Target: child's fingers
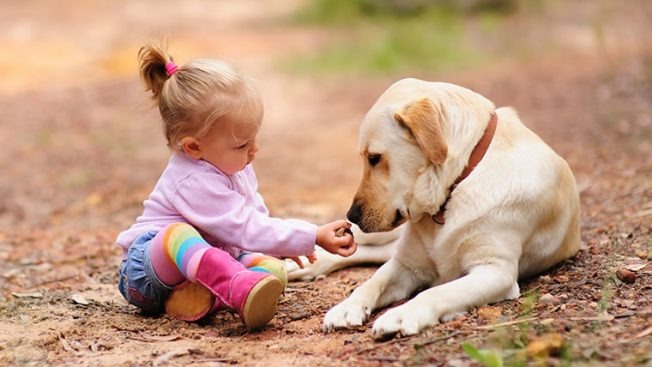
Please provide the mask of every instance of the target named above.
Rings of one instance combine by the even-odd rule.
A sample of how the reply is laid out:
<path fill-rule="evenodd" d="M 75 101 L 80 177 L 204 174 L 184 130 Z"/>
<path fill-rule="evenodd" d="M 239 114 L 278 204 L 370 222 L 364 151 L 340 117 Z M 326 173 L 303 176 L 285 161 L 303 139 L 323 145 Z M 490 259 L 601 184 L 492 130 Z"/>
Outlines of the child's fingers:
<path fill-rule="evenodd" d="M 351 228 L 351 224 L 347 221 L 343 219 L 339 220 L 337 220 L 331 223 L 331 227 L 332 227 L 334 231 L 336 231 L 342 228 L 347 229 Z"/>
<path fill-rule="evenodd" d="M 357 245 L 354 241 L 351 245 L 347 246 L 339 247 L 337 251 L 337 254 L 341 256 L 346 257 L 350 256 L 354 254 L 357 248 Z"/>
<path fill-rule="evenodd" d="M 296 263 L 301 269 L 304 269 L 304 265 L 300 257 L 296 256 L 297 257 L 290 257 L 290 259 Z"/>
<path fill-rule="evenodd" d="M 317 257 L 316 253 L 313 252 L 313 253 L 307 256 L 308 259 L 311 264 L 316 262 L 317 261 Z"/>
<path fill-rule="evenodd" d="M 341 227 L 335 231 L 335 237 L 342 238 L 353 238 L 353 234 L 351 230 L 349 228 Z"/>
<path fill-rule="evenodd" d="M 354 243 L 354 239 L 352 235 L 348 233 L 340 237 L 336 237 L 334 240 L 334 244 L 335 243 L 337 247 L 347 247 Z"/>

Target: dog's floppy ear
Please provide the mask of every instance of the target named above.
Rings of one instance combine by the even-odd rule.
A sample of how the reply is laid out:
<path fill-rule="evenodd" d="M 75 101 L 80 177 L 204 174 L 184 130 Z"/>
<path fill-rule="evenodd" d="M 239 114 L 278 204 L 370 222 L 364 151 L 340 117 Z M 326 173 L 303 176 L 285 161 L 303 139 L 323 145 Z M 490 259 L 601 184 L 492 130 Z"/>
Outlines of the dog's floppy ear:
<path fill-rule="evenodd" d="M 435 164 L 440 165 L 444 162 L 447 156 L 448 148 L 447 144 L 445 140 L 441 124 L 443 116 L 442 111 L 436 109 L 428 98 L 426 98 L 414 102 L 405 106 L 402 111 L 395 113 L 394 118 L 401 124 L 410 130 L 421 149 L 426 155 L 429 160 Z"/>

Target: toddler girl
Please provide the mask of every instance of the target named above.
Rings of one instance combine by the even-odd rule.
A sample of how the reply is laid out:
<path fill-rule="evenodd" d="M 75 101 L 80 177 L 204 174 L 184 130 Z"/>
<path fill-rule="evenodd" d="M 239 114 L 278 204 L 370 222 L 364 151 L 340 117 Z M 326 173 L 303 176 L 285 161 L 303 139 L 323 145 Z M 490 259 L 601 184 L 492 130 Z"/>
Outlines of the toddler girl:
<path fill-rule="evenodd" d="M 283 261 L 274 257 L 295 257 L 306 254 L 312 262 L 315 243 L 334 255 L 349 256 L 355 252 L 356 245 L 350 233 L 338 238 L 336 230 L 350 227 L 346 220 L 339 220 L 319 227 L 303 220 L 271 218 L 261 196 L 257 191 L 257 179 L 251 164 L 259 148 L 257 138 L 263 115 L 261 98 L 248 80 L 234 71 L 228 64 L 214 60 L 195 60 L 178 67 L 162 47 L 146 46 L 139 51 L 140 75 L 158 105 L 171 156 L 167 165 L 148 199 L 144 201 L 144 210 L 133 225 L 117 237 L 117 244 L 125 250 L 119 272 L 119 290 L 128 302 L 148 312 L 165 312 L 180 319 L 194 321 L 218 309 L 228 307 L 236 310 L 249 329 L 260 328 L 268 323 L 276 311 L 278 300 L 288 279 Z"/>

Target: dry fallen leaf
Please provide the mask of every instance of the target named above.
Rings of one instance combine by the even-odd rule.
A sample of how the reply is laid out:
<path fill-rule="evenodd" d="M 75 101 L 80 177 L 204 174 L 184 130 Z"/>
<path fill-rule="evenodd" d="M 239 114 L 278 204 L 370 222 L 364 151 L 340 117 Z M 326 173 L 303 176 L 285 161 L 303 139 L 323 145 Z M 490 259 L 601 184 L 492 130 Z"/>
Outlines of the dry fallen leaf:
<path fill-rule="evenodd" d="M 485 306 L 478 309 L 477 314 L 480 318 L 488 321 L 492 323 L 496 322 L 500 317 L 502 314 L 502 309 L 498 307 L 492 306 Z"/>
<path fill-rule="evenodd" d="M 626 270 L 633 271 L 631 272 L 636 272 L 645 268 L 646 266 L 647 268 L 647 263 L 640 263 L 638 264 L 631 264 L 626 266 Z"/>
<path fill-rule="evenodd" d="M 547 333 L 533 339 L 528 345 L 526 349 L 528 356 L 533 357 L 545 357 L 551 355 L 557 354 L 560 350 L 563 345 L 564 341 L 563 336 L 558 333 Z"/>
<path fill-rule="evenodd" d="M 567 275 L 561 274 L 553 277 L 554 281 L 558 283 L 568 283 L 570 279 L 569 278 Z"/>
<path fill-rule="evenodd" d="M 632 271 L 625 269 L 620 269 L 616 271 L 616 275 L 618 279 L 625 283 L 633 283 L 635 282 L 637 277 L 636 275 L 637 274 Z"/>
<path fill-rule="evenodd" d="M 75 347 L 79 345 L 79 341 L 73 341 L 72 343 L 67 340 L 64 335 L 59 335 L 59 340 L 64 350 L 65 350 L 76 355 L 81 355 L 80 349 Z"/>
<path fill-rule="evenodd" d="M 75 303 L 82 305 L 89 305 L 90 303 L 84 296 L 78 293 L 76 293 L 72 295 L 71 298 Z"/>

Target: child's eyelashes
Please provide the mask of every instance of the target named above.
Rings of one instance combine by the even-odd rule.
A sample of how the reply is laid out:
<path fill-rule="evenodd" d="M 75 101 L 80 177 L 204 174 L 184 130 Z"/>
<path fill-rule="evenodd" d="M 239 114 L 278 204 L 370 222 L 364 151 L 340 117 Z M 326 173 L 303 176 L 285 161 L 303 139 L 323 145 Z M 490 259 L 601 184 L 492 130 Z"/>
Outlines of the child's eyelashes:
<path fill-rule="evenodd" d="M 237 150 L 242 150 L 247 149 L 250 145 L 252 143 L 248 142 L 246 143 L 245 143 L 236 147 Z"/>
<path fill-rule="evenodd" d="M 252 148 L 256 146 L 257 142 L 257 140 L 249 140 L 244 143 L 235 147 L 236 150 L 243 150 Z"/>

